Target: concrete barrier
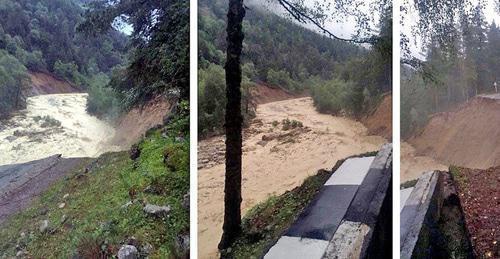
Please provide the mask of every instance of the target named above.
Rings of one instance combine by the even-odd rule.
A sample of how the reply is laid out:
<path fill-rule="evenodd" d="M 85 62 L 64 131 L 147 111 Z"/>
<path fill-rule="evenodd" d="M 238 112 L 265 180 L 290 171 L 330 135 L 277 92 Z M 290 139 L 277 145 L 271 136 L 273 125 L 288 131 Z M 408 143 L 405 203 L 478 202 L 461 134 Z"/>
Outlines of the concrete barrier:
<path fill-rule="evenodd" d="M 349 158 L 335 171 L 312 201 L 303 211 L 292 225 L 264 256 L 265 259 L 296 258 L 354 258 L 385 257 L 391 255 L 392 227 L 392 144 L 385 144 L 375 157 Z"/>
<path fill-rule="evenodd" d="M 439 172 L 431 171 L 423 174 L 419 179 L 409 195 L 400 213 L 400 244 L 401 258 L 430 258 L 431 253 L 430 237 L 432 230 L 437 228 L 436 224 L 438 220 L 442 201 L 440 193 L 439 195 L 441 178 Z"/>
<path fill-rule="evenodd" d="M 423 174 L 418 180 L 415 186 L 411 188 L 400 190 L 402 207 L 400 211 L 400 250 L 402 259 L 417 258 L 472 258 L 472 249 L 466 228 L 460 203 L 453 178 L 449 172 L 430 171 Z"/>

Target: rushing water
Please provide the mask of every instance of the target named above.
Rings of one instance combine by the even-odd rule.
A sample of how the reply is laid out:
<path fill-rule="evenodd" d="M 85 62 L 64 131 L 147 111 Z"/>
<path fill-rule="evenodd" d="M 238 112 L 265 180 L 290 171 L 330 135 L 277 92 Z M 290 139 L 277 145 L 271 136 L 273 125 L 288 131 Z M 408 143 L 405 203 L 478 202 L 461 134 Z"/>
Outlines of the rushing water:
<path fill-rule="evenodd" d="M 0 121 L 0 165 L 19 163 L 38 159 L 57 154 L 61 154 L 65 157 L 95 157 L 105 152 L 112 151 L 117 151 L 122 148 L 110 143 L 115 133 L 115 129 L 108 123 L 88 114 L 85 109 L 88 95 L 80 93 L 56 94 L 35 96 L 27 99 L 27 108 L 7 121 Z"/>

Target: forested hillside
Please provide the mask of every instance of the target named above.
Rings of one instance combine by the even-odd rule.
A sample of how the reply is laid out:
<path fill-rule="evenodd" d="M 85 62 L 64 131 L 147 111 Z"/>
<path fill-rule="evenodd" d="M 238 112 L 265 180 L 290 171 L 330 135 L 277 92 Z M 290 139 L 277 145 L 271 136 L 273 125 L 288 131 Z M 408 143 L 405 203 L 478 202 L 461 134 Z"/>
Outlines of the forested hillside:
<path fill-rule="evenodd" d="M 109 74 L 114 67 L 123 63 L 127 44 L 127 37 L 116 30 L 112 30 L 98 37 L 88 37 L 77 32 L 76 27 L 84 20 L 82 2 L 70 0 L 0 0 L 0 117 L 5 117 L 13 110 L 24 107 L 25 103 L 22 89 L 29 86 L 28 73 L 32 71 L 49 73 L 68 81 L 84 90 L 91 87 L 92 83 L 96 81 L 95 75 L 102 78 L 104 74 Z"/>
<path fill-rule="evenodd" d="M 89 108 L 94 112 L 102 114 L 110 114 L 110 107 L 116 107 L 118 101 L 119 109 L 127 109 L 134 106 L 139 106 L 159 95 L 167 95 L 179 100 L 188 100 L 189 96 L 189 1 L 128 1 L 124 0 L 111 2 L 104 0 L 99 0 L 89 3 L 89 8 L 85 14 L 85 22 L 78 26 L 78 31 L 90 37 L 101 37 L 113 31 L 117 20 L 131 26 L 130 47 L 127 57 L 127 64 L 114 72 L 108 85 L 99 80 L 101 87 L 97 87 L 96 94 L 90 93 L 89 102 Z"/>
<path fill-rule="evenodd" d="M 453 50 L 444 50 L 431 43 L 426 49 L 426 59 L 424 63 L 427 73 L 422 74 L 407 66 L 402 66 L 401 103 L 401 114 L 402 136 L 407 137 L 426 124 L 430 115 L 438 112 L 445 111 L 467 101 L 476 95 L 495 92 L 494 81 L 500 86 L 500 29 L 496 23 L 488 24 L 484 15 L 482 8 L 478 5 L 468 20 L 460 25 L 460 37 L 455 41 Z"/>
<path fill-rule="evenodd" d="M 244 20 L 245 39 L 242 60 L 243 79 L 242 86 L 245 118 L 251 118 L 254 114 L 248 90 L 258 84 L 265 84 L 274 87 L 280 87 L 290 92 L 300 93 L 304 91 L 310 92 L 314 99 L 317 109 L 322 112 L 335 114 L 341 111 L 357 116 L 367 109 L 368 103 L 375 102 L 380 94 L 391 90 L 392 62 L 374 47 L 362 46 L 342 41 L 334 40 L 304 27 L 289 19 L 276 15 L 264 7 L 251 4 Z M 225 33 L 227 1 L 223 0 L 210 1 L 203 0 L 199 2 L 199 93 L 199 134 L 206 135 L 218 132 L 222 129 L 225 103 L 225 83 L 223 66 L 225 62 Z M 392 26 L 387 26 L 382 32 L 392 32 Z"/>

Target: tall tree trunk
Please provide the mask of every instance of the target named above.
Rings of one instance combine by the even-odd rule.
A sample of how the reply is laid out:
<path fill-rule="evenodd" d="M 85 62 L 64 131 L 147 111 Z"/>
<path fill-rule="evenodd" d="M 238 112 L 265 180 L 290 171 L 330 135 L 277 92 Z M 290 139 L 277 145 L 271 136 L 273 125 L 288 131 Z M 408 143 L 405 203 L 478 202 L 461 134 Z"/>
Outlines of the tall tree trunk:
<path fill-rule="evenodd" d="M 242 29 L 242 21 L 245 15 L 245 10 L 243 6 L 243 0 L 230 0 L 227 16 L 227 53 L 225 69 L 226 75 L 226 96 L 227 98 L 225 120 L 226 146 L 226 161 L 225 184 L 224 193 L 225 191 L 224 203 L 225 207 L 224 214 L 223 234 L 219 245 L 219 249 L 226 249 L 233 243 L 241 231 L 241 183 L 242 153 L 242 126 L 243 118 L 241 112 L 241 89 L 240 89 L 242 77 L 240 60 L 244 35 Z"/>

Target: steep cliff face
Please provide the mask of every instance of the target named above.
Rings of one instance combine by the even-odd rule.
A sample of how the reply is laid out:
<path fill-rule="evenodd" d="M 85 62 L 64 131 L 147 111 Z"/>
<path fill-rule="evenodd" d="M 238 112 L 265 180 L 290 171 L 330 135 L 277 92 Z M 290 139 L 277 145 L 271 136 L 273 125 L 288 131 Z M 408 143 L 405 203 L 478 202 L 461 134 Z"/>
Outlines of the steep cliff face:
<path fill-rule="evenodd" d="M 389 93 L 384 97 L 382 101 L 374 111 L 374 112 L 365 117 L 360 121 L 367 127 L 369 135 L 378 135 L 390 140 L 392 139 L 392 94 Z"/>
<path fill-rule="evenodd" d="M 144 105 L 133 108 L 122 116 L 116 123 L 116 132 L 113 141 L 115 144 L 128 147 L 141 139 L 142 136 L 150 129 L 158 125 L 162 125 L 165 117 L 170 113 L 173 106 L 173 102 L 161 96 L 157 96 L 157 97 L 145 103 Z"/>
<path fill-rule="evenodd" d="M 28 97 L 33 96 L 47 94 L 70 93 L 76 93 L 82 91 L 75 86 L 66 81 L 57 78 L 52 75 L 47 73 L 35 72 L 30 72 L 29 75 L 31 82 L 30 87 L 25 91 L 24 95 Z"/>
<path fill-rule="evenodd" d="M 418 154 L 432 157 L 445 164 L 457 165 L 466 167 L 484 169 L 494 166 L 500 165 L 500 122 L 500 100 L 494 96 L 479 96 L 462 105 L 453 111 L 440 113 L 433 116 L 421 133 L 407 140 L 416 150 Z"/>

